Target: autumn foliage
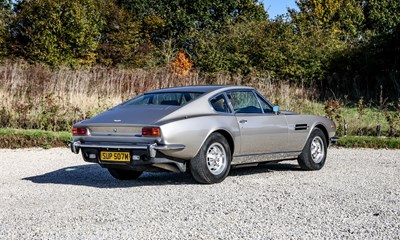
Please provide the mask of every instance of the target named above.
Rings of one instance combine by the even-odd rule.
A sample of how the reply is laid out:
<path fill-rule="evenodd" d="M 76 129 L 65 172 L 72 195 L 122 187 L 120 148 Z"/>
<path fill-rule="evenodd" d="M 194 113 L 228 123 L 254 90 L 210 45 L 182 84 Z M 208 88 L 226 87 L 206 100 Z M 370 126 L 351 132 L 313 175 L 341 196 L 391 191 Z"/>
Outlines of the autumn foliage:
<path fill-rule="evenodd" d="M 175 60 L 170 63 L 170 67 L 171 67 L 173 73 L 179 76 L 187 76 L 190 70 L 193 66 L 193 62 L 188 58 L 184 52 L 179 52 L 178 55 Z"/>

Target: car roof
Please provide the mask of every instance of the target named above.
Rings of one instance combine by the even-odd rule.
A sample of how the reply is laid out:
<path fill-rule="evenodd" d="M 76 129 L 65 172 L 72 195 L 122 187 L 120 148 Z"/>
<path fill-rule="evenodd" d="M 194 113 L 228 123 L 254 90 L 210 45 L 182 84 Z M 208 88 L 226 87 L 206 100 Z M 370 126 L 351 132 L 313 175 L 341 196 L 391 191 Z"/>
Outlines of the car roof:
<path fill-rule="evenodd" d="M 147 92 L 148 93 L 156 93 L 175 92 L 194 92 L 209 93 L 218 90 L 225 89 L 223 90 L 236 89 L 254 89 L 250 87 L 237 86 L 219 85 L 209 85 L 207 86 L 191 86 L 177 87 L 160 89 Z"/>

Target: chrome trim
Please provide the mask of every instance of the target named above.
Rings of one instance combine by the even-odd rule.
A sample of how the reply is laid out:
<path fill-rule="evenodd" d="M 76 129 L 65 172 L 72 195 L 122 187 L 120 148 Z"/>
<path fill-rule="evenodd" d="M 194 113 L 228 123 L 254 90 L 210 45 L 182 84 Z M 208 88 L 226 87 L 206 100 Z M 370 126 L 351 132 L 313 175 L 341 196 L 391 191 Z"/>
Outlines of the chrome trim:
<path fill-rule="evenodd" d="M 248 164 L 260 162 L 273 161 L 278 160 L 295 159 L 300 155 L 302 151 L 291 151 L 289 152 L 277 152 L 267 153 L 251 154 L 234 156 L 231 164 L 233 165 L 242 164 Z M 260 157 L 259 159 L 255 158 L 253 157 Z"/>
<path fill-rule="evenodd" d="M 249 154 L 235 155 L 232 157 L 247 157 L 258 156 L 269 155 L 273 155 L 280 154 L 278 155 L 285 154 L 301 154 L 302 150 L 299 150 L 295 151 L 279 152 L 271 152 L 259 153 Z"/>

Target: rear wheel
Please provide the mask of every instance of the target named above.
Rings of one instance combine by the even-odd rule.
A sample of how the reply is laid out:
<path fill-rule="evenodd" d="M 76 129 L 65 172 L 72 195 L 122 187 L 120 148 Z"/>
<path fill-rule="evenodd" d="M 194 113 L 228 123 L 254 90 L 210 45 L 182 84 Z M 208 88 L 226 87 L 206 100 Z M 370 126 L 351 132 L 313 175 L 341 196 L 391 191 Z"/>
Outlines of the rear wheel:
<path fill-rule="evenodd" d="M 298 158 L 298 162 L 301 168 L 305 170 L 320 170 L 324 165 L 326 160 L 327 152 L 327 141 L 324 134 L 321 129 L 316 128 L 311 133 L 301 154 Z"/>
<path fill-rule="evenodd" d="M 190 162 L 190 171 L 195 180 L 200 183 L 204 183 L 209 184 L 222 182 L 226 177 L 229 173 L 230 168 L 231 164 L 231 151 L 228 143 L 226 139 L 221 134 L 217 133 L 213 133 L 205 142 L 198 153 Z"/>
<path fill-rule="evenodd" d="M 140 176 L 143 172 L 142 171 L 128 170 L 118 169 L 112 168 L 108 168 L 109 173 L 115 178 L 119 180 L 135 180 L 140 177 Z"/>

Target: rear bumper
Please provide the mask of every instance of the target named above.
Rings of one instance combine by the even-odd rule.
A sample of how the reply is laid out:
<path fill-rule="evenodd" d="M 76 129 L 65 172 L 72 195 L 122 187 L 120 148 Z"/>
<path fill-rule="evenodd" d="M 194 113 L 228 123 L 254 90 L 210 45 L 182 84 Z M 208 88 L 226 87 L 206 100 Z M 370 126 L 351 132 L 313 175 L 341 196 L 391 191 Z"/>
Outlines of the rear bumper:
<path fill-rule="evenodd" d="M 104 149 L 114 149 L 121 150 L 125 149 L 134 150 L 146 150 L 147 152 L 147 156 L 151 158 L 152 158 L 156 157 L 157 151 L 159 151 L 181 150 L 185 149 L 185 145 L 178 144 L 160 145 L 156 144 L 158 143 L 148 144 L 135 145 L 133 144 L 114 144 L 92 143 L 82 143 L 79 141 L 74 141 L 69 144 L 69 145 L 72 152 L 78 154 L 81 148 Z"/>

